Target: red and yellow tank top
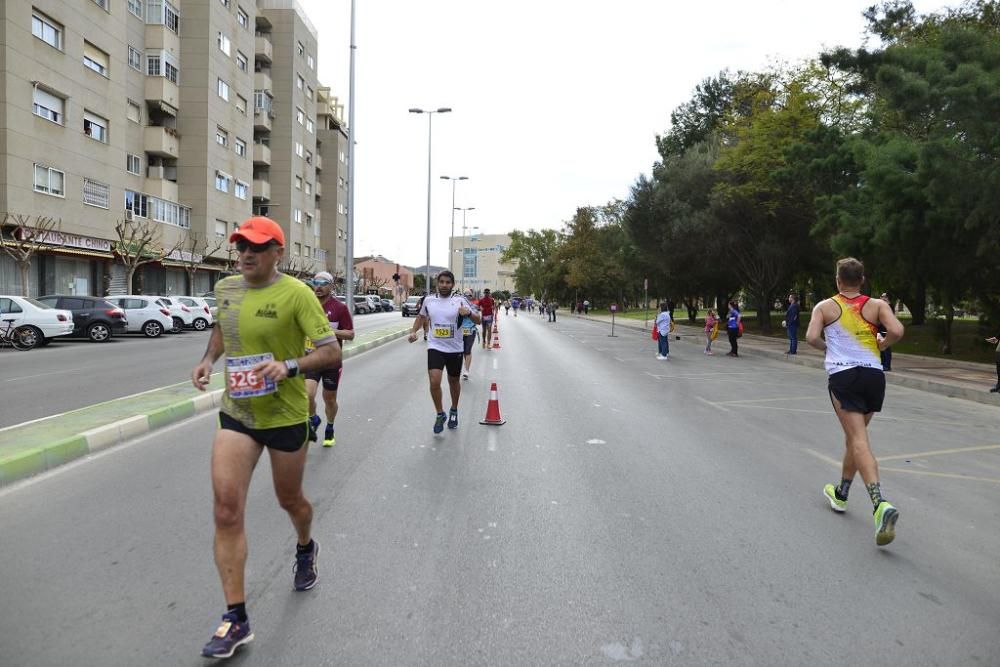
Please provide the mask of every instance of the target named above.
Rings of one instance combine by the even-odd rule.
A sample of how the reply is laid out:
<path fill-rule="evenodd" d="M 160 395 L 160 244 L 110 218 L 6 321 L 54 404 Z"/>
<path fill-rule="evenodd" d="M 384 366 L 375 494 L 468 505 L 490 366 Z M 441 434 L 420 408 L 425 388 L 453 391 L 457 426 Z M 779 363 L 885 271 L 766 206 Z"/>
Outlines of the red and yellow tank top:
<path fill-rule="evenodd" d="M 866 320 L 862 314 L 862 309 L 870 297 L 863 295 L 851 298 L 838 294 L 831 298 L 840 308 L 841 313 L 839 318 L 824 327 L 824 335 L 827 347 L 825 361 L 825 369 L 830 374 L 856 367 L 874 368 L 882 370 L 881 357 L 876 337 L 878 329 L 876 325 Z"/>

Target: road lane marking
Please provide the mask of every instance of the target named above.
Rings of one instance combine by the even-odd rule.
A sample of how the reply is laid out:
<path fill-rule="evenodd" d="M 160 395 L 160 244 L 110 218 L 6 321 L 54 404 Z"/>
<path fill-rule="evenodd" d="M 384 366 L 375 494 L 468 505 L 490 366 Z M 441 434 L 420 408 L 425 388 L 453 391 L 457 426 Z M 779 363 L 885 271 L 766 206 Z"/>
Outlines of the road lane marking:
<path fill-rule="evenodd" d="M 781 401 L 826 399 L 826 396 L 798 396 L 796 397 L 781 397 L 753 399 L 718 401 L 715 403 L 718 405 L 724 404 L 728 405 L 749 404 L 760 402 Z"/>
<path fill-rule="evenodd" d="M 490 429 L 488 432 L 488 451 L 493 452 L 497 451 L 497 431 L 494 429 Z"/>
<path fill-rule="evenodd" d="M 1000 449 L 1000 444 L 994 444 L 992 445 L 986 445 L 947 449 L 922 452 L 912 454 L 885 456 L 879 456 L 877 460 L 881 461 L 916 459 L 933 456 L 940 456 L 960 453 Z"/>
<path fill-rule="evenodd" d="M 724 412 L 730 413 L 731 411 L 726 407 L 715 403 L 711 401 L 700 396 L 695 395 L 695 399 L 713 408 L 719 409 Z"/>
<path fill-rule="evenodd" d="M 910 469 L 881 466 L 878 468 L 883 472 L 894 472 L 917 475 L 954 479 L 966 481 L 977 481 L 998 484 L 1000 484 L 1000 479 L 974 476 L 952 473 L 947 473 Z M 831 465 L 838 468 L 842 467 L 842 462 L 833 459 L 811 449 L 804 448 L 802 450 Z M 879 457 L 880 463 L 885 460 L 899 457 Z"/>
<path fill-rule="evenodd" d="M 498 360 L 497 358 L 493 358 L 493 369 L 496 370 L 498 369 Z"/>
<path fill-rule="evenodd" d="M 804 451 L 810 454 L 823 461 L 835 466 L 839 467 L 842 465 L 842 461 L 838 461 L 812 449 L 807 448 L 803 448 L 802 452 Z"/>

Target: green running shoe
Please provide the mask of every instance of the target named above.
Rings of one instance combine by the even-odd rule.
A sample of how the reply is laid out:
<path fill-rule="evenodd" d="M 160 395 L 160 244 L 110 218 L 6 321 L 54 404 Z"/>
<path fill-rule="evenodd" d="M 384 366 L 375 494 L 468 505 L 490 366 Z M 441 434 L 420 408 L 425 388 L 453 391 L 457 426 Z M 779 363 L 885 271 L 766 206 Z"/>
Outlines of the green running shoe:
<path fill-rule="evenodd" d="M 332 447 L 335 443 L 334 428 L 332 424 L 327 424 L 325 431 L 323 445 L 325 447 Z"/>
<path fill-rule="evenodd" d="M 846 512 L 847 500 L 841 500 L 836 496 L 835 487 L 833 484 L 826 484 L 823 490 L 824 497 L 828 500 L 833 511 L 840 513 Z"/>
<path fill-rule="evenodd" d="M 879 547 L 887 545 L 893 541 L 895 537 L 895 525 L 899 517 L 899 512 L 895 507 L 886 501 L 881 501 L 874 513 L 874 520 L 876 528 L 876 543 Z"/>

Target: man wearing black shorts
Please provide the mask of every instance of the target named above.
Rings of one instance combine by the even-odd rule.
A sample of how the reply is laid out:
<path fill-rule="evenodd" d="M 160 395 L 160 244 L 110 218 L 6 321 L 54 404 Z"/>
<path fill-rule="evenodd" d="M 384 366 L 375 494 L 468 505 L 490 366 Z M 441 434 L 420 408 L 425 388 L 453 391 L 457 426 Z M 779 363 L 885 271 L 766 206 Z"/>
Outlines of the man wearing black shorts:
<path fill-rule="evenodd" d="M 446 421 L 449 429 L 458 428 L 458 406 L 461 389 L 460 375 L 462 371 L 464 348 L 462 321 L 467 317 L 477 324 L 481 321 L 480 313 L 475 312 L 464 295 L 453 293 L 454 275 L 446 270 L 437 275 L 437 292 L 426 297 L 413 325 L 408 339 L 411 343 L 417 340 L 417 331 L 427 324 L 429 332 L 427 359 L 430 392 L 436 411 L 433 433 L 442 433 Z M 446 414 L 443 409 L 441 384 L 443 369 L 447 369 L 448 379 L 452 403 L 450 411 Z"/>
<path fill-rule="evenodd" d="M 312 507 L 302 492 L 308 430 L 308 403 L 302 373 L 339 364 L 342 355 L 328 321 L 312 291 L 300 281 L 277 271 L 285 240 L 281 226 L 267 217 L 252 217 L 229 238 L 236 244 L 241 274 L 222 279 L 215 287 L 218 315 L 204 356 L 191 373 L 192 384 L 202 392 L 209 383 L 214 363 L 225 354 L 225 384 L 219 426 L 212 444 L 211 475 L 214 498 L 215 541 L 214 551 L 227 609 L 216 632 L 202 650 L 203 657 L 230 658 L 238 647 L 254 639 L 247 617 L 244 578 L 248 547 L 244 523 L 246 498 L 254 469 L 263 451 L 268 452 L 275 493 L 282 508 L 288 513 L 297 534 L 294 590 L 309 590 L 317 583 L 319 543 L 311 538 Z M 317 348 L 307 356 L 304 349 L 307 337 Z"/>
<path fill-rule="evenodd" d="M 835 512 L 846 512 L 848 492 L 856 471 L 860 473 L 873 503 L 877 545 L 885 546 L 894 540 L 899 511 L 882 497 L 877 462 L 872 453 L 867 428 L 875 412 L 881 411 L 885 390 L 885 378 L 879 353 L 902 338 L 904 329 L 887 302 L 860 294 L 864 279 L 864 265 L 854 257 L 839 260 L 835 271 L 838 294 L 817 304 L 812 313 L 806 337 L 809 344 L 825 352 L 825 364 L 829 377 L 829 391 L 834 409 L 845 434 L 845 449 L 840 485 L 826 484 L 823 493 Z M 878 334 L 879 325 L 884 326 L 886 334 Z"/>
<path fill-rule="evenodd" d="M 332 447 L 335 443 L 335 435 L 334 424 L 338 409 L 337 393 L 343 372 L 343 364 L 340 363 L 333 367 L 312 371 L 305 374 L 310 413 L 309 440 L 316 441 L 321 421 L 316 409 L 316 396 L 320 382 L 324 388 L 322 394 L 327 422 L 324 433 L 323 447 Z M 336 336 L 338 345 L 342 348 L 344 340 L 354 340 L 353 321 L 349 309 L 333 295 L 333 276 L 329 273 L 324 271 L 316 274 L 310 282 L 319 301 Z M 306 341 L 307 354 L 313 349 L 311 341 Z"/>
<path fill-rule="evenodd" d="M 496 310 L 496 303 L 492 296 L 489 288 L 483 289 L 483 296 L 479 299 L 479 304 L 482 326 L 482 345 L 483 349 L 489 348 L 492 343 L 492 325 Z"/>

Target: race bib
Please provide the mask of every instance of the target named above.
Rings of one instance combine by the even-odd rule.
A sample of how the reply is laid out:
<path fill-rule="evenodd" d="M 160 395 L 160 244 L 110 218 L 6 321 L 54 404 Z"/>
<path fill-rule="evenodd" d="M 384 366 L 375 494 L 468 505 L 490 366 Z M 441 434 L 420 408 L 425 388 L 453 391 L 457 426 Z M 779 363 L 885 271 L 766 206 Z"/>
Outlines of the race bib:
<path fill-rule="evenodd" d="M 474 335 L 476 331 L 476 327 L 463 327 L 462 332 L 463 330 L 463 336 L 467 336 Z"/>
<path fill-rule="evenodd" d="M 274 356 L 270 353 L 237 357 L 228 357 L 226 362 L 229 396 L 233 398 L 249 398 L 267 395 L 276 392 L 276 383 L 253 371 L 254 366 L 264 361 L 272 361 Z"/>
<path fill-rule="evenodd" d="M 449 324 L 434 324 L 432 328 L 433 336 L 440 339 L 453 337 L 453 325 Z"/>

